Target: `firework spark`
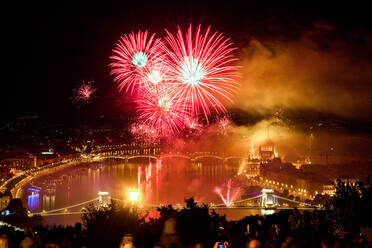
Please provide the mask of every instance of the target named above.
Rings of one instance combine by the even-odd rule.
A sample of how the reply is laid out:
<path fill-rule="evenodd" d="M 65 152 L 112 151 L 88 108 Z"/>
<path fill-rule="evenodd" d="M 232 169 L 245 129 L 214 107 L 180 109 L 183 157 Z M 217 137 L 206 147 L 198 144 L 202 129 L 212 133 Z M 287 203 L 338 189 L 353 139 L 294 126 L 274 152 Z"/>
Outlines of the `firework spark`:
<path fill-rule="evenodd" d="M 197 116 L 201 112 L 208 122 L 208 116 L 211 112 L 211 109 L 216 112 L 226 112 L 226 109 L 221 100 L 227 100 L 232 103 L 232 96 L 237 87 L 235 79 L 238 75 L 236 66 L 230 64 L 237 59 L 231 54 L 235 49 L 230 41 L 220 33 L 211 33 L 209 26 L 203 33 L 200 26 L 193 32 L 191 24 L 188 31 L 185 35 L 179 27 L 176 36 L 168 31 L 165 39 L 167 43 L 167 53 L 169 57 L 170 72 L 169 75 L 176 87 L 174 94 L 190 106 L 190 111 L 193 116 Z"/>
<path fill-rule="evenodd" d="M 217 120 L 218 133 L 221 135 L 226 136 L 231 129 L 231 121 L 229 117 L 227 116 L 223 116 L 223 117 Z"/>
<path fill-rule="evenodd" d="M 132 135 L 136 141 L 141 142 L 147 144 L 151 144 L 156 142 L 160 140 L 159 139 L 160 135 L 158 131 L 149 126 L 139 122 L 134 122 L 130 127 L 130 131 Z"/>
<path fill-rule="evenodd" d="M 153 68 L 159 64 L 159 60 L 164 62 L 165 58 L 162 47 L 163 45 L 160 39 L 155 39 L 155 34 L 149 36 L 147 31 L 143 32 L 139 31 L 136 34 L 132 32 L 131 34 L 122 36 L 120 40 L 118 41 L 114 50 L 113 49 L 114 55 L 110 57 L 113 61 L 110 65 L 112 69 L 111 74 L 114 75 L 114 79 L 118 84 L 119 90 L 125 89 L 126 92 L 133 93 L 136 88 L 140 87 L 148 81 L 149 73 Z"/>
<path fill-rule="evenodd" d="M 173 97 L 169 93 L 169 88 L 163 85 L 158 85 L 158 86 L 146 91 L 141 94 L 141 98 L 138 100 L 139 104 L 138 109 L 139 116 L 139 120 L 146 125 L 151 127 L 159 132 L 163 135 L 173 134 L 183 128 L 185 115 L 185 109 L 181 101 Z"/>
<path fill-rule="evenodd" d="M 79 102 L 83 104 L 86 104 L 90 102 L 94 93 L 95 93 L 97 89 L 94 87 L 93 86 L 94 81 L 92 80 L 88 81 L 82 81 L 82 83 L 78 88 L 74 90 L 74 100 L 75 102 Z"/>
<path fill-rule="evenodd" d="M 199 126 L 188 123 L 188 119 L 198 124 L 200 114 L 204 115 L 204 119 L 208 122 L 208 116 L 212 113 L 225 113 L 226 109 L 223 103 L 225 100 L 232 102 L 232 96 L 238 85 L 234 79 L 238 75 L 236 66 L 230 64 L 236 60 L 232 54 L 235 49 L 230 41 L 220 33 L 212 33 L 209 28 L 202 32 L 200 25 L 194 32 L 190 24 L 187 34 L 179 28 L 175 36 L 168 31 L 164 42 L 159 39 L 155 39 L 155 35 L 148 35 L 147 31 L 125 35 L 118 41 L 111 57 L 113 61 L 110 65 L 112 69 L 111 73 L 114 77 L 114 81 L 118 83 L 119 90 L 125 89 L 125 93 L 136 93 L 138 106 L 137 111 L 139 115 L 138 120 L 142 128 L 138 127 L 132 128 L 132 132 L 136 137 L 138 129 L 142 133 L 146 130 L 157 130 L 153 132 L 146 131 L 143 137 L 147 139 L 156 136 L 173 135 L 185 128 L 192 130 L 199 130 Z"/>

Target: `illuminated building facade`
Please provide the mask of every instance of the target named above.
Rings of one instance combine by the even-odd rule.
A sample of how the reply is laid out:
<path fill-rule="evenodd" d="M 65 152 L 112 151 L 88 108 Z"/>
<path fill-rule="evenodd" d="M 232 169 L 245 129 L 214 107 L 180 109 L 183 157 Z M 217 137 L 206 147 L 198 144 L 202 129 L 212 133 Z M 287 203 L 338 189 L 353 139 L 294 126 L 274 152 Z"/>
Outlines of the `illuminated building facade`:
<path fill-rule="evenodd" d="M 323 185 L 323 189 L 322 194 L 325 195 L 325 194 L 328 195 L 332 196 L 335 195 L 336 190 L 334 185 Z"/>
<path fill-rule="evenodd" d="M 261 165 L 259 161 L 249 161 L 246 166 L 245 170 L 245 174 L 248 178 L 253 177 L 261 176 L 260 175 Z"/>
<path fill-rule="evenodd" d="M 274 144 L 270 139 L 263 144 L 262 143 L 259 147 L 259 151 L 260 157 L 262 162 L 267 162 L 275 158 L 275 149 Z"/>
<path fill-rule="evenodd" d="M 37 163 L 37 158 L 33 156 L 19 156 L 17 157 L 4 159 L 3 162 L 4 164 L 8 165 L 13 168 L 23 170 L 29 169 L 33 167 L 36 167 Z"/>

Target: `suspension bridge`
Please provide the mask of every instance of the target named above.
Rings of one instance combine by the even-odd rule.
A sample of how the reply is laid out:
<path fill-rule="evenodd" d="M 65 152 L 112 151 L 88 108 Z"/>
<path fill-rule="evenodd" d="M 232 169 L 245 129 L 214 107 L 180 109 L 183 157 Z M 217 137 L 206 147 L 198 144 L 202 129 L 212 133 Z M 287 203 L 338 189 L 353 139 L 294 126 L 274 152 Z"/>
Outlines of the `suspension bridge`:
<path fill-rule="evenodd" d="M 223 203 L 219 204 L 209 204 L 208 207 L 212 210 L 222 210 L 227 209 L 242 210 L 246 209 L 265 210 L 287 210 L 296 208 L 300 210 L 315 210 L 320 208 L 311 204 L 290 199 L 274 194 L 273 189 L 263 189 L 259 195 L 244 199 L 233 201 L 227 205 Z M 90 205 L 96 207 L 107 206 L 113 201 L 120 202 L 127 206 L 136 208 L 142 211 L 155 211 L 166 205 L 144 204 L 139 202 L 111 197 L 107 192 L 99 192 L 99 196 L 95 198 L 61 208 L 45 211 L 45 210 L 35 213 L 29 213 L 30 216 L 36 215 L 45 216 L 68 215 L 73 215 L 85 213 L 87 212 L 86 207 Z M 178 210 L 182 209 L 186 206 L 176 205 L 172 205 L 173 209 Z"/>

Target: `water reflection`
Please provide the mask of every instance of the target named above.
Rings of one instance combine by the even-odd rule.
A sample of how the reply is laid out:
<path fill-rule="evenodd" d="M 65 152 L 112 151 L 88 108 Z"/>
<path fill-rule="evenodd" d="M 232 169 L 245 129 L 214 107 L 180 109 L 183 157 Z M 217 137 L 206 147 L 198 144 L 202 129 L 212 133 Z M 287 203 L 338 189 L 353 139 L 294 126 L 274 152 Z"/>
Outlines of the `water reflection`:
<path fill-rule="evenodd" d="M 218 162 L 200 163 L 191 163 L 187 161 L 176 161 L 171 160 L 163 162 L 159 160 L 150 160 L 145 163 L 125 163 L 121 160 L 114 160 L 112 159 L 99 162 L 82 164 L 51 175 L 36 179 L 28 185 L 28 188 L 39 189 L 38 193 L 26 190 L 24 197 L 31 212 L 61 208 L 95 198 L 96 198 L 99 191 L 106 192 L 110 192 L 111 197 L 126 200 L 128 189 L 135 188 L 141 191 L 141 202 L 147 204 L 183 204 L 184 198 L 193 197 L 200 202 L 209 203 L 213 202 L 222 203 L 218 196 L 214 191 L 215 187 L 224 183 L 228 179 L 236 175 L 238 166 L 225 164 Z"/>
<path fill-rule="evenodd" d="M 34 212 L 38 211 L 39 207 L 39 193 L 30 193 L 32 194 L 28 195 L 28 199 L 27 204 L 30 211 Z"/>

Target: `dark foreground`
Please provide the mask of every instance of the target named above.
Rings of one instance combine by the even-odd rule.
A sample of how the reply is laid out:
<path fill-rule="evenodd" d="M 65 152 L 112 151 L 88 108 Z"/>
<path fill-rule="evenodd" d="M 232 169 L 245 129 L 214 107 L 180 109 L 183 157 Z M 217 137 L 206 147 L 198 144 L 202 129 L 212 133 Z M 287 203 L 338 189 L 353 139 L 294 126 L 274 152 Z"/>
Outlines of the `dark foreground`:
<path fill-rule="evenodd" d="M 369 183 L 365 184 L 360 183 L 356 186 L 337 185 L 337 192 L 335 196 L 326 202 L 324 210 L 311 212 L 285 211 L 266 216 L 249 216 L 237 221 L 227 221 L 225 217 L 209 211 L 207 206 L 197 204 L 192 198 L 185 201 L 185 206 L 182 210 L 176 211 L 171 206 L 160 208 L 160 217 L 141 216 L 135 208 L 121 205 L 115 202 L 108 206 L 99 207 L 91 206 L 82 215 L 82 224 L 78 223 L 73 226 L 35 226 L 35 220 L 31 227 L 24 227 L 24 231 L 17 231 L 12 227 L 0 226 L 0 247 L 122 247 L 162 247 L 166 248 L 187 247 L 213 247 L 218 241 L 232 247 L 368 247 L 368 240 L 371 241 L 372 214 L 371 188 Z M 21 217 L 14 215 L 7 222 L 19 223 Z M 26 246 L 27 242 L 32 246 Z M 130 235 L 123 239 L 126 234 Z"/>

